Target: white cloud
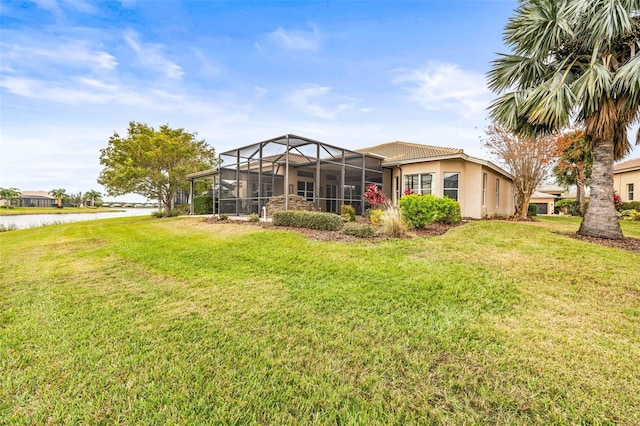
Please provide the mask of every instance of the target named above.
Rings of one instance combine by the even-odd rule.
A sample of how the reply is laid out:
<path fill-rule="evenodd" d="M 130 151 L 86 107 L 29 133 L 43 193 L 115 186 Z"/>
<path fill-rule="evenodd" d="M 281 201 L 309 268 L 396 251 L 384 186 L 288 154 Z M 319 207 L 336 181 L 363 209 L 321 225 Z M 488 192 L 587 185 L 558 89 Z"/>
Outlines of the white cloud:
<path fill-rule="evenodd" d="M 267 40 L 287 50 L 298 51 L 317 51 L 322 41 L 322 36 L 317 26 L 311 23 L 308 30 L 286 30 L 279 26 L 275 31 L 267 34 L 266 39 Z"/>
<path fill-rule="evenodd" d="M 330 107 L 320 105 L 319 100 L 327 97 L 332 88 L 313 84 L 309 84 L 295 91 L 285 99 L 287 103 L 303 111 L 316 117 L 327 119 L 334 119 L 339 112 L 345 110 L 352 109 L 355 103 L 353 99 L 348 99 L 331 96 L 328 102 L 334 102 L 338 101 L 337 105 Z"/>
<path fill-rule="evenodd" d="M 138 34 L 132 31 L 129 31 L 124 34 L 123 38 L 127 43 L 137 54 L 139 62 L 143 65 L 152 70 L 160 70 L 167 77 L 173 79 L 180 79 L 184 73 L 180 66 L 164 57 L 161 51 L 163 50 L 163 46 L 159 44 L 145 43 L 140 42 Z"/>
<path fill-rule="evenodd" d="M 392 84 L 405 87 L 409 90 L 411 99 L 430 111 L 450 110 L 456 110 L 463 116 L 467 117 L 485 110 L 491 98 L 491 94 L 486 87 L 484 75 L 460 69 L 457 65 L 445 63 L 430 63 L 423 69 L 408 70 L 402 69 L 394 71 L 395 76 L 392 80 Z"/>

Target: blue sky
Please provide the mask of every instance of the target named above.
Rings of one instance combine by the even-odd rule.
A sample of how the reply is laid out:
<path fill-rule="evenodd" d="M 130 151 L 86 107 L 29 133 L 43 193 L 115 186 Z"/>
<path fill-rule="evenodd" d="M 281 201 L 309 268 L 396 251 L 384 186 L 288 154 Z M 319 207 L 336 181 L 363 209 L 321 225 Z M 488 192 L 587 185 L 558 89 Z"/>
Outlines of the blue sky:
<path fill-rule="evenodd" d="M 513 0 L 437 1 L 193 1 L 189 2 L 124 0 L 103 2 L 73 0 L 1 1 L 0 6 L 1 45 L 0 114 L 1 139 L 0 186 L 42 191 L 62 187 L 74 193 L 91 189 L 105 191 L 95 182 L 100 171 L 99 153 L 115 130 L 124 135 L 129 121 L 143 122 L 155 127 L 165 124 L 197 133 L 219 152 L 288 133 L 298 134 L 348 148 L 358 148 L 397 140 L 460 148 L 470 155 L 486 157 L 479 139 L 486 124 L 486 108 L 493 96 L 485 88 L 485 74 L 496 52 L 504 52 L 502 30 L 518 1 Z"/>

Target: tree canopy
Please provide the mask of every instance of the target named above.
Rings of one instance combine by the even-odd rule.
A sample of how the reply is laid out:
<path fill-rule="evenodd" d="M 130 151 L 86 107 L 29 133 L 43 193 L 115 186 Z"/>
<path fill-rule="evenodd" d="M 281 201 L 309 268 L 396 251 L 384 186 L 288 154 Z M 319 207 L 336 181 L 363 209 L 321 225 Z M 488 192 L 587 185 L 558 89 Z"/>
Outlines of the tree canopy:
<path fill-rule="evenodd" d="M 626 133 L 637 119 L 640 108 L 640 0 L 521 0 L 520 6 L 505 27 L 504 38 L 512 53 L 498 55 L 488 75 L 490 89 L 501 94 L 490 106 L 492 119 L 518 132 L 537 133 L 560 131 L 575 122 L 584 124 L 586 140 L 593 148 L 593 167 L 590 204 L 578 232 L 584 235 L 609 238 L 623 238 L 613 203 L 613 162 L 627 154 L 631 147 Z M 635 141 L 640 140 L 640 130 Z"/>
<path fill-rule="evenodd" d="M 215 166 L 215 151 L 203 140 L 196 140 L 196 133 L 191 133 L 181 128 L 173 129 L 166 125 L 162 125 L 157 130 L 145 124 L 131 121 L 125 138 L 115 132 L 109 139 L 108 146 L 101 150 L 100 162 L 104 167 L 97 181 L 106 188 L 108 195 L 113 196 L 135 193 L 158 201 L 165 209 L 165 216 L 170 216 L 174 197 L 177 190 L 185 188 L 187 174 Z"/>
<path fill-rule="evenodd" d="M 531 197 L 537 186 L 547 177 L 555 150 L 556 144 L 556 138 L 552 135 L 531 136 L 515 134 L 503 126 L 495 124 L 488 127 L 485 132 L 486 137 L 482 139 L 485 146 L 493 156 L 497 158 L 513 176 L 515 201 L 515 218 L 526 218 Z"/>
<path fill-rule="evenodd" d="M 64 207 L 63 206 L 63 201 L 69 197 L 69 195 L 64 188 L 59 188 L 55 189 L 52 189 L 49 193 L 50 195 L 56 199 L 57 206 L 60 208 Z"/>
<path fill-rule="evenodd" d="M 591 177 L 593 160 L 591 146 L 587 142 L 584 131 L 580 129 L 573 129 L 559 136 L 557 140 L 556 152 L 557 162 L 553 169 L 554 176 L 559 184 L 567 187 L 575 185 L 577 189 L 577 199 L 581 215 L 584 215 L 585 187 L 589 186 Z"/>
<path fill-rule="evenodd" d="M 5 206 L 8 210 L 9 209 L 13 200 L 18 199 L 21 197 L 21 193 L 19 189 L 17 188 L 0 188 L 0 200 L 5 200 L 6 203 Z"/>

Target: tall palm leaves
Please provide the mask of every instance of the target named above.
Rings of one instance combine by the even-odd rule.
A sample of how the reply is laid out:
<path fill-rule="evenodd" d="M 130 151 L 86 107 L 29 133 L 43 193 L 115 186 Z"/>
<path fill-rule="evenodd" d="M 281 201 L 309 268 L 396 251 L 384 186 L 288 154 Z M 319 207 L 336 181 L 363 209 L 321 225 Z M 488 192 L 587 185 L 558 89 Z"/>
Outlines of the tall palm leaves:
<path fill-rule="evenodd" d="M 64 207 L 63 206 L 63 200 L 67 199 L 69 195 L 67 194 L 66 189 L 60 188 L 58 189 L 54 189 L 50 191 L 49 192 L 50 195 L 56 199 L 57 206 L 60 208 Z"/>
<path fill-rule="evenodd" d="M 489 88 L 501 94 L 490 107 L 492 119 L 518 132 L 535 133 L 554 131 L 567 127 L 575 120 L 584 124 L 588 142 L 592 144 L 594 160 L 591 202 L 579 232 L 586 235 L 610 238 L 622 238 L 613 207 L 613 162 L 630 152 L 627 130 L 639 117 L 640 101 L 640 0 L 521 0 L 520 6 L 505 27 L 505 41 L 512 50 L 512 54 L 503 54 L 493 61 L 488 77 Z"/>

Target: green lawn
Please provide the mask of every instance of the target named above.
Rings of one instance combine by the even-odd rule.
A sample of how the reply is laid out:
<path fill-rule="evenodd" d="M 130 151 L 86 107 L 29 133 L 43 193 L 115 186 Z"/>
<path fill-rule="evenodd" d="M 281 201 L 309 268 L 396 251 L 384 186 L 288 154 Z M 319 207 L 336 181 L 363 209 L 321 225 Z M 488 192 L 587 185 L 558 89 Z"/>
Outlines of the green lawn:
<path fill-rule="evenodd" d="M 604 424 L 640 424 L 640 254 L 586 243 L 561 235 L 576 230 L 579 222 L 571 218 L 546 218 L 534 223 L 477 221 L 452 229 L 442 237 L 375 242 L 335 243 L 311 241 L 296 233 L 229 224 L 207 224 L 196 218 L 154 219 L 141 217 L 64 224 L 0 233 L 0 424 Z M 640 237 L 640 223 L 624 223 L 625 235 Z"/>

